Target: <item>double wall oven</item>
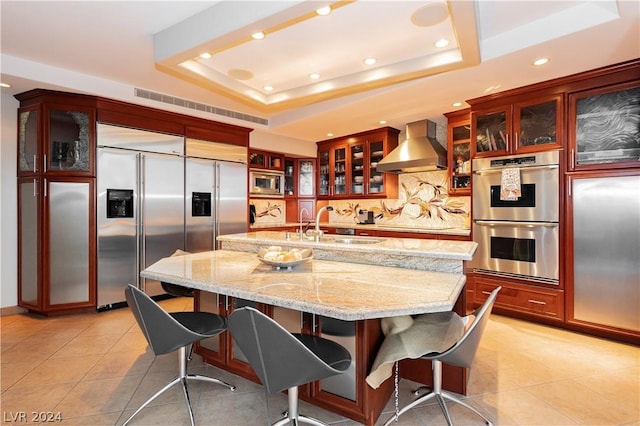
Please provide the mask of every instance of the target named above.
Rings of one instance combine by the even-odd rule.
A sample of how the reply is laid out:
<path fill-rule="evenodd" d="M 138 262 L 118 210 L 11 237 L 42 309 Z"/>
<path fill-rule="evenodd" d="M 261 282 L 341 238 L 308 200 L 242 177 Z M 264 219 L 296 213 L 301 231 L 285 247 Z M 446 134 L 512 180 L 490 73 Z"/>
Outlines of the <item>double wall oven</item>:
<path fill-rule="evenodd" d="M 559 150 L 525 155 L 485 158 L 473 160 L 473 237 L 478 244 L 477 253 L 469 265 L 475 272 L 509 276 L 558 285 L 559 279 Z M 507 171 L 510 177 L 517 176 L 516 181 L 519 187 L 519 197 L 500 197 L 504 184 L 504 175 Z"/>

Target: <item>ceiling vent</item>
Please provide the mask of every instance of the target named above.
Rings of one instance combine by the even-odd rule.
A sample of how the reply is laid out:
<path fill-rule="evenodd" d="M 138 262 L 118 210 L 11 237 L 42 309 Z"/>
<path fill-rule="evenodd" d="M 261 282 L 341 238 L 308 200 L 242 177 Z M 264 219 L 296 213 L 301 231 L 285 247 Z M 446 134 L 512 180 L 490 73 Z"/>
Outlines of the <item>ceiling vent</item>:
<path fill-rule="evenodd" d="M 247 122 L 268 126 L 269 122 L 268 119 L 217 107 L 172 96 L 143 89 L 135 88 L 134 91 L 135 96 L 138 97 L 181 107 L 188 108 L 193 110 L 205 112 L 216 115 L 235 119 Z"/>

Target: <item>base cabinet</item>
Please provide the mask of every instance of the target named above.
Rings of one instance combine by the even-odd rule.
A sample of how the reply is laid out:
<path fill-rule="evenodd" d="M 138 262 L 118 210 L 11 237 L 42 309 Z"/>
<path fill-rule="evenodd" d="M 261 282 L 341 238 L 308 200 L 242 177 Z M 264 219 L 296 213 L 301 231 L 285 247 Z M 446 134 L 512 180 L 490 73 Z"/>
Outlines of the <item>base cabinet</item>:
<path fill-rule="evenodd" d="M 267 305 L 206 292 L 196 292 L 195 309 L 227 316 L 239 307 L 250 305 L 270 316 L 290 332 L 299 332 L 315 334 L 336 342 L 343 346 L 351 353 L 352 365 L 344 374 L 299 387 L 299 398 L 320 407 L 352 419 L 363 424 L 373 426 L 393 393 L 394 383 L 392 379 L 387 380 L 375 390 L 366 384 L 365 379 L 371 368 L 378 350 L 384 339 L 379 319 L 352 321 L 343 321 L 284 308 Z M 229 332 L 224 332 L 218 336 L 202 341 L 196 345 L 196 351 L 208 363 L 248 379 L 259 383 L 259 380 L 243 355 L 237 349 Z M 402 377 L 426 384 L 431 384 L 430 366 L 429 361 L 417 360 L 409 360 L 411 365 L 401 365 L 400 370 Z M 454 392 L 466 393 L 467 370 L 457 367 L 448 366 L 443 387 Z M 459 304 L 464 302 L 464 297 L 460 297 Z M 456 305 L 456 312 L 460 308 Z"/>
<path fill-rule="evenodd" d="M 475 274 L 467 279 L 469 284 L 473 286 L 474 305 L 479 306 L 484 302 L 492 291 L 499 286 L 503 286 L 494 305 L 496 313 L 513 313 L 533 319 L 542 319 L 562 322 L 564 318 L 564 290 L 535 286 L 503 279 Z"/>

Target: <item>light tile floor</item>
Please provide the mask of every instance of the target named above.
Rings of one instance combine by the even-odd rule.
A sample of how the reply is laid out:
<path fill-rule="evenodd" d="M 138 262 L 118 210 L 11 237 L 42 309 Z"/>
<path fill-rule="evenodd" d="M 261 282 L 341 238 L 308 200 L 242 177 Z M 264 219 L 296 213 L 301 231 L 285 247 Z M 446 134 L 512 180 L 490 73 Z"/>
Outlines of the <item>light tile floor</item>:
<path fill-rule="evenodd" d="M 45 318 L 29 315 L 13 315 L 0 318 L 1 334 L 1 407 L 3 424 L 38 424 L 31 417 L 33 412 L 61 413 L 63 425 L 120 425 L 145 399 L 175 376 L 177 355 L 170 354 L 154 358 L 129 310 L 125 308 L 92 314 Z M 495 315 L 491 318 L 472 369 L 467 401 L 494 420 L 495 425 L 640 425 L 640 348 Z M 233 393 L 217 385 L 195 383 L 190 387 L 197 425 L 267 425 L 265 396 L 261 386 L 203 363 L 196 355 L 189 365 L 190 372 L 205 373 L 233 383 L 239 388 Z M 189 421 L 181 392 L 176 387 L 138 415 L 131 424 L 139 425 L 188 425 Z M 397 425 L 440 425 L 445 423 L 437 405 L 432 403 L 415 408 L 401 417 Z M 300 411 L 334 425 L 356 425 L 353 421 L 302 402 Z M 457 405 L 449 408 L 455 424 L 481 425 L 483 421 Z M 191 299 L 171 299 L 160 302 L 167 311 L 191 310 Z M 268 400 L 272 422 L 286 405 L 285 395 L 271 395 Z M 412 397 L 409 391 L 416 383 L 402 380 L 400 384 L 400 406 L 406 404 Z M 391 399 L 378 423 L 382 424 L 393 412 L 395 402 Z M 26 413 L 26 422 L 19 418 L 20 413 Z"/>

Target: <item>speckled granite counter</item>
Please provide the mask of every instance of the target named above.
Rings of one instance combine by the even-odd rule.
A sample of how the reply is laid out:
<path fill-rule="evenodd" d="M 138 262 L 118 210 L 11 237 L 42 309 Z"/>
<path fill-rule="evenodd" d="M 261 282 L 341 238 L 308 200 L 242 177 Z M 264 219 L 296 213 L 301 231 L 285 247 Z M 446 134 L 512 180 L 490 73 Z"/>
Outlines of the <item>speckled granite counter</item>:
<path fill-rule="evenodd" d="M 209 252 L 164 258 L 144 270 L 141 276 L 197 289 L 345 320 L 359 320 L 451 310 L 464 286 L 466 277 L 461 274 L 422 271 L 313 259 L 290 270 L 278 270 L 259 261 L 255 253 L 221 250 Z"/>
<path fill-rule="evenodd" d="M 471 260 L 477 248 L 477 243 L 470 241 L 456 241 L 404 238 L 364 237 L 358 237 L 331 235 L 325 235 L 320 242 L 305 239 L 301 240 L 294 234 L 290 234 L 290 239 L 286 240 L 286 232 L 270 231 L 259 231 L 247 233 L 224 235 L 218 237 L 223 249 L 238 251 L 257 252 L 261 247 L 277 245 L 287 249 L 297 247 L 313 248 L 316 259 L 395 267 L 428 271 L 447 272 L 463 274 L 463 261 Z M 358 241 L 367 241 L 371 244 L 348 244 L 336 241 L 347 239 Z"/>

